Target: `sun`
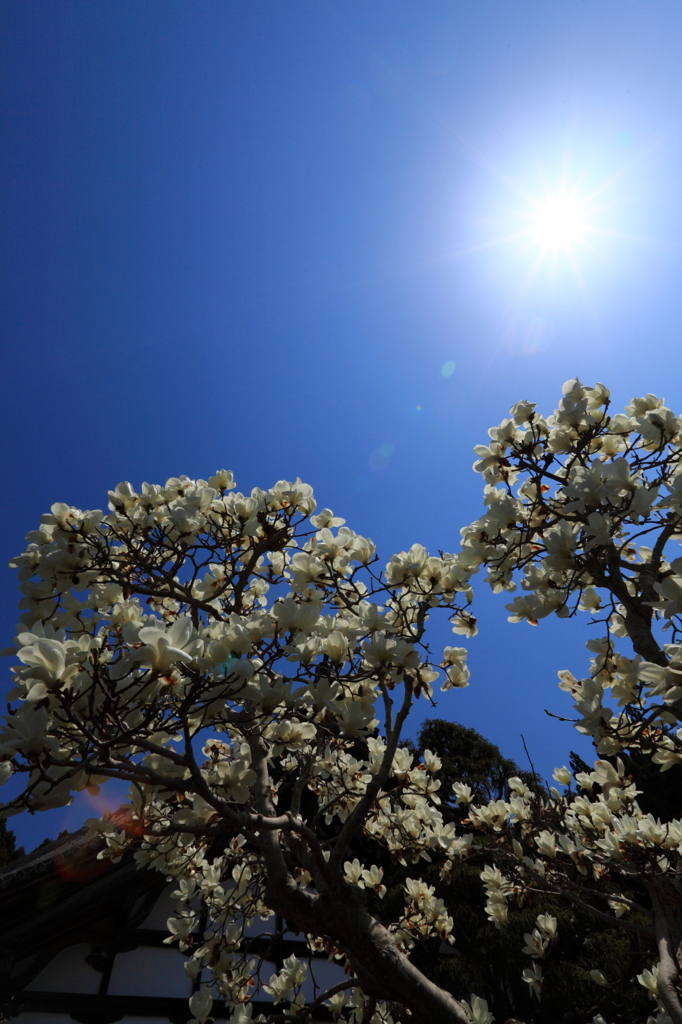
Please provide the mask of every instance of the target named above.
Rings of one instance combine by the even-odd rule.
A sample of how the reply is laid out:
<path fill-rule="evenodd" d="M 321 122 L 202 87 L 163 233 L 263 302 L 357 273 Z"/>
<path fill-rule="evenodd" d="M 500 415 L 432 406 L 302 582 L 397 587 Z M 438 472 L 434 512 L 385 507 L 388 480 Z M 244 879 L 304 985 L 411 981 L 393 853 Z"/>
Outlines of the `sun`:
<path fill-rule="evenodd" d="M 559 286 L 575 284 L 590 307 L 589 284 L 595 271 L 613 260 L 615 240 L 634 241 L 634 237 L 616 225 L 615 216 L 626 200 L 617 185 L 628 164 L 602 178 L 603 162 L 595 156 L 585 157 L 585 163 L 577 163 L 571 152 L 542 164 L 524 165 L 524 175 L 512 174 L 473 148 L 472 153 L 496 182 L 474 207 L 475 215 L 470 221 L 473 232 L 468 245 L 444 252 L 438 259 L 458 258 L 487 251 L 496 273 L 500 273 L 516 292 L 511 305 L 519 305 L 533 291 L 551 286 L 555 295 Z"/>
<path fill-rule="evenodd" d="M 534 206 L 530 219 L 529 234 L 532 240 L 538 244 L 546 251 L 569 251 L 578 243 L 584 240 L 589 230 L 586 207 L 585 203 L 576 197 L 560 193 Z"/>

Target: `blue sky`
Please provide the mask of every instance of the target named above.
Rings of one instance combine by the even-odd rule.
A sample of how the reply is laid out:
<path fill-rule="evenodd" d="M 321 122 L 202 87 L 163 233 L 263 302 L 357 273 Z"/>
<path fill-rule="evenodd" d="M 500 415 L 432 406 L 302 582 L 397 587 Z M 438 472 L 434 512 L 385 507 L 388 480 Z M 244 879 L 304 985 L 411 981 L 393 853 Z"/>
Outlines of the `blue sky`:
<path fill-rule="evenodd" d="M 23 536 L 56 499 L 85 508 L 103 507 L 107 490 L 120 480 L 159 482 L 171 475 L 209 476 L 220 467 L 233 468 L 241 490 L 300 475 L 354 530 L 372 537 L 385 558 L 416 541 L 434 549 L 456 549 L 460 528 L 481 512 L 481 479 L 471 472 L 472 449 L 521 397 L 551 412 L 567 377 L 607 383 L 619 408 L 634 394 L 655 391 L 681 412 L 680 338 L 682 269 L 681 8 L 677 2 L 445 0 L 320 0 L 47 2 L 4 0 L 0 14 L 2 113 L 2 219 L 6 258 L 2 289 L 4 515 L 1 564 L 22 548 Z M 556 688 L 556 669 L 587 670 L 586 630 L 576 622 L 509 626 L 503 604 L 477 588 L 481 634 L 470 643 L 472 686 L 443 698 L 434 713 L 474 726 L 523 764 L 521 733 L 545 776 L 580 745 L 572 729 L 545 716 L 544 707 L 568 715 L 571 705 Z M 542 259 L 514 236 L 537 203 L 563 183 L 588 203 L 591 234 L 567 256 Z M 11 823 L 26 845 L 77 823 L 78 809 Z M 2 569 L 2 635 L 13 638 L 18 593 L 12 572 Z M 443 628 L 434 632 L 434 646 L 449 641 Z"/>

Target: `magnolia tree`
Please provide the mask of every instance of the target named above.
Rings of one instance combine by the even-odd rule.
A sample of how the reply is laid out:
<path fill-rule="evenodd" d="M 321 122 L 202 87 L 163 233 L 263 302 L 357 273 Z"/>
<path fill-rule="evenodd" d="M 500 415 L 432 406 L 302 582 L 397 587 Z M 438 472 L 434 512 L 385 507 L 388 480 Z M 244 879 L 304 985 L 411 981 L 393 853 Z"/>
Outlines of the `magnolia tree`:
<path fill-rule="evenodd" d="M 3 776 L 25 775 L 23 792 L 5 805 L 5 814 L 65 805 L 73 792 L 114 777 L 132 784 L 126 813 L 94 824 L 112 858 L 127 852 L 176 880 L 177 915 L 169 920 L 170 935 L 187 952 L 187 974 L 203 983 L 190 1002 L 195 1021 L 206 1021 L 215 993 L 233 1007 L 233 1022 L 243 1021 L 260 986 L 273 998 L 271 1018 L 327 1014 L 357 1024 L 380 1024 L 396 1015 L 453 1024 L 493 1024 L 484 998 L 440 989 L 409 957 L 423 938 L 451 941 L 452 920 L 436 889 L 419 878 L 427 861 L 447 880 L 459 858 L 480 859 L 489 919 L 502 928 L 516 906 L 550 897 L 569 914 L 572 903 L 604 923 L 633 931 L 651 943 L 652 961 L 638 977 L 656 1002 L 650 1022 L 681 1024 L 682 892 L 678 886 L 682 821 L 659 822 L 641 811 L 619 755 L 626 750 L 651 758 L 662 771 L 682 762 L 682 648 L 682 558 L 674 558 L 682 533 L 682 423 L 654 396 L 633 400 L 624 414 L 610 416 L 607 390 L 570 381 L 555 414 L 544 420 L 527 401 L 515 405 L 474 467 L 484 475 L 487 513 L 463 532 L 461 552 L 431 556 L 417 544 L 379 569 L 373 546 L 326 509 L 316 514 L 311 489 L 298 481 L 238 495 L 227 471 L 206 480 L 172 479 L 163 486 L 120 484 L 109 496 L 109 515 L 54 504 L 16 562 L 24 596 L 10 711 L 0 741 Z M 437 678 L 442 689 L 467 685 L 464 648 L 447 647 L 435 668 L 424 639 L 428 616 L 443 608 L 457 634 L 474 635 L 469 578 L 483 567 L 494 591 L 523 590 L 509 606 L 512 622 L 589 612 L 604 634 L 589 645 L 594 656 L 588 679 L 560 672 L 560 685 L 574 696 L 578 730 L 592 737 L 602 758 L 575 779 L 563 768 L 554 774 L 562 789 L 545 796 L 510 778 L 508 799 L 479 803 L 464 782 L 454 784 L 454 797 L 467 814 L 444 819 L 439 808 L 438 758 L 427 751 L 419 761 L 400 742 L 413 701 L 430 697 Z M 305 979 L 311 963 L 292 957 L 268 981 L 245 937 L 274 913 L 345 968 L 344 979 L 325 991 Z M 525 940 L 528 991 L 542 998 L 543 961 L 558 944 L 562 916 L 543 910 Z M 392 861 L 406 866 L 401 912 L 385 910 L 384 868 Z M 595 993 L 615 982 L 594 969 Z"/>
<path fill-rule="evenodd" d="M 605 922 L 649 936 L 659 962 L 638 976 L 659 1006 L 656 1021 L 682 1023 L 680 971 L 682 967 L 682 820 L 660 821 L 639 809 L 636 782 L 626 774 L 620 754 L 627 750 L 649 757 L 663 772 L 682 763 L 682 556 L 682 422 L 654 394 L 632 400 L 623 413 L 611 415 L 607 388 L 567 381 L 558 409 L 546 420 L 525 400 L 510 409 L 511 417 L 489 431 L 493 443 L 477 447 L 476 470 L 484 475 L 487 514 L 463 531 L 459 564 L 473 573 L 483 565 L 493 591 L 523 591 L 508 606 L 511 621 L 536 623 L 551 613 L 567 618 L 586 610 L 603 634 L 587 645 L 593 656 L 588 677 L 578 681 L 569 671 L 559 672 L 560 686 L 574 697 L 578 731 L 591 737 L 602 757 L 591 771 L 576 774 L 577 792 L 552 790 L 549 800 L 540 799 L 518 780 L 510 780 L 512 799 L 469 808 L 469 823 L 493 840 L 494 857 L 483 873 L 490 919 L 503 926 L 510 906 L 536 892 L 558 895 Z M 542 995 L 542 960 L 551 952 L 558 921 L 545 913 L 525 942 L 531 965 L 524 974 L 534 993 Z M 564 787 L 573 783 L 568 769 L 559 768 L 553 778 Z M 465 786 L 454 785 L 462 804 L 471 800 Z M 610 980 L 594 970 L 594 983 L 607 986 Z"/>
<path fill-rule="evenodd" d="M 446 865 L 466 853 L 472 840 L 444 822 L 438 807 L 435 755 L 416 763 L 399 741 L 413 701 L 429 697 L 438 675 L 423 639 L 427 618 L 437 608 L 449 613 L 455 633 L 473 635 L 468 574 L 455 555 L 429 556 L 419 545 L 394 557 L 380 574 L 372 542 L 354 533 L 327 509 L 316 514 L 311 488 L 299 481 L 236 494 L 231 473 L 221 471 L 209 480 L 170 479 L 165 486 L 121 484 L 109 494 L 109 515 L 55 504 L 16 561 L 24 596 L 10 713 L 0 738 L 3 775 L 25 774 L 24 792 L 5 806 L 5 814 L 68 804 L 74 791 L 114 778 L 132 784 L 126 813 L 95 824 L 113 858 L 134 847 L 136 859 L 177 880 L 178 913 L 167 924 L 187 957 L 186 972 L 196 980 L 205 969 L 212 979 L 189 1002 L 196 1021 L 207 1020 L 214 991 L 235 1007 L 238 1022 L 262 981 L 245 932 L 275 914 L 347 969 L 330 991 L 303 985 L 310 964 L 291 956 L 265 986 L 281 1016 L 282 1004 L 305 1020 L 327 1002 L 337 1018 L 390 1022 L 387 999 L 424 1020 L 466 1023 L 472 1011 L 480 1022 L 488 1016 L 483 1001 L 473 998 L 473 1011 L 438 987 L 409 961 L 409 950 L 420 935 L 449 939 L 452 921 L 433 888 L 407 877 L 403 912 L 393 921 L 369 905 L 383 897 L 382 867 L 353 855 L 360 837 L 404 865 L 438 856 Z M 442 688 L 466 686 L 465 648 L 449 646 L 442 657 Z M 197 934 L 201 912 L 209 923 Z"/>

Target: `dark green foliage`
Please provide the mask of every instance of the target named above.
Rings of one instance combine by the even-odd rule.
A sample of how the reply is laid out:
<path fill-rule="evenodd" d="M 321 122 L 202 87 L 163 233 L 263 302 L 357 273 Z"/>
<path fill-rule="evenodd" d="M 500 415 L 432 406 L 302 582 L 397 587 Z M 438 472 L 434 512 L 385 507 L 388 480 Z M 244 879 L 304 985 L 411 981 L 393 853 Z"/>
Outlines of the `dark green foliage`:
<path fill-rule="evenodd" d="M 659 765 L 653 763 L 650 756 L 639 751 L 635 751 L 621 755 L 627 773 L 632 776 L 640 793 L 637 799 L 642 810 L 665 822 L 680 818 L 682 814 L 682 766 L 676 765 L 661 773 Z"/>
<path fill-rule="evenodd" d="M 532 1024 L 583 1024 L 600 1012 L 610 1024 L 641 1024 L 652 1010 L 652 1002 L 635 978 L 653 960 L 647 940 L 620 930 L 609 929 L 556 900 L 542 897 L 520 908 L 510 907 L 508 926 L 498 929 L 486 919 L 484 911 L 485 897 L 477 865 L 465 863 L 456 867 L 448 884 L 439 883 L 437 869 L 430 868 L 420 874 L 428 884 L 435 884 L 438 895 L 443 898 L 453 919 L 454 945 L 449 949 L 436 941 L 423 942 L 413 951 L 411 959 L 437 983 L 460 998 L 468 998 L 472 992 L 485 998 L 498 1023 L 513 1019 Z M 533 965 L 531 957 L 523 953 L 524 935 L 533 931 L 537 914 L 551 912 L 559 921 L 558 937 L 541 965 L 546 979 L 542 999 L 538 1001 L 522 978 L 523 971 Z M 601 970 L 611 985 L 605 989 L 594 982 L 588 973 L 594 968 Z M 386 898 L 395 904 L 391 909 L 398 910 L 402 898 L 397 876 L 395 886 Z M 415 873 L 415 868 L 401 869 L 399 882 Z"/>
<path fill-rule="evenodd" d="M 437 775 L 442 783 L 438 793 L 444 810 L 454 809 L 452 786 L 456 782 L 463 782 L 470 786 L 475 795 L 476 802 L 504 799 L 508 796 L 507 780 L 514 776 L 520 777 L 529 788 L 538 789 L 538 782 L 533 773 L 522 770 L 513 760 L 504 757 L 497 746 L 487 740 L 475 730 L 443 719 L 432 719 L 424 722 L 418 737 L 418 751 L 430 750 L 442 760 L 442 767 Z"/>
<path fill-rule="evenodd" d="M 13 832 L 7 828 L 6 819 L 0 819 L 0 868 L 24 856 L 24 850 L 22 847 L 16 848 L 16 840 Z"/>

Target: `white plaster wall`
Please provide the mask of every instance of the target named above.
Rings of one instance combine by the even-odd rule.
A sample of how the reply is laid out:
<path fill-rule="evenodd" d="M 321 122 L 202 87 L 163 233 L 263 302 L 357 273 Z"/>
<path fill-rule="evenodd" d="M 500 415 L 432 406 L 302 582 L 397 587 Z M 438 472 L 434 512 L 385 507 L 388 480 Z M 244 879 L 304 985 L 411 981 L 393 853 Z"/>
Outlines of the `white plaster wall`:
<path fill-rule="evenodd" d="M 98 994 L 102 974 L 84 962 L 86 957 L 92 950 L 90 944 L 76 944 L 61 951 L 54 958 L 33 981 L 26 986 L 26 991 L 75 992 L 89 994 Z"/>
<path fill-rule="evenodd" d="M 12 1018 L 12 1024 L 74 1024 L 73 1017 L 61 1013 L 29 1012 L 25 1012 L 16 1017 Z M 168 1024 L 168 1018 L 154 1017 L 128 1016 L 121 1019 L 121 1024 Z"/>
<path fill-rule="evenodd" d="M 192 991 L 192 985 L 184 970 L 185 957 L 175 949 L 167 947 L 162 949 L 149 947 L 139 947 L 135 950 L 116 955 L 108 988 L 108 993 L 114 995 L 130 995 L 163 996 L 181 998 L 189 998 Z"/>
<path fill-rule="evenodd" d="M 188 999 L 193 988 L 183 968 L 185 956 L 179 952 L 176 944 L 165 948 L 142 947 L 115 956 L 108 992 L 114 995 L 164 996 Z M 90 944 L 77 944 L 60 952 L 27 987 L 25 991 L 98 993 L 102 975 L 84 961 L 91 952 Z M 343 969 L 338 963 L 315 959 L 311 964 L 303 990 L 308 999 L 344 979 Z M 169 897 L 176 884 L 170 884 L 140 927 L 166 930 L 167 917 L 174 916 L 174 901 Z M 12 1020 L 17 1024 L 74 1024 L 69 1014 L 22 1012 Z M 265 962 L 261 967 L 260 980 L 254 993 L 256 998 L 267 1000 L 271 998 L 262 988 L 276 970 L 275 963 Z M 257 918 L 248 932 L 253 936 L 275 931 L 275 916 L 264 922 Z M 140 1016 L 126 1016 L 121 1024 L 167 1024 L 167 1018 Z M 287 933 L 287 937 L 302 938 L 291 933 Z M 218 1018 L 217 1024 L 222 1024 L 226 1018 Z"/>
<path fill-rule="evenodd" d="M 17 1016 L 11 1018 L 13 1024 L 74 1024 L 73 1019 L 70 1015 L 60 1013 L 48 1014 L 41 1012 L 39 1013 L 31 1011 L 22 1013 Z M 151 1024 L 151 1018 L 148 1018 L 145 1024 Z"/>

